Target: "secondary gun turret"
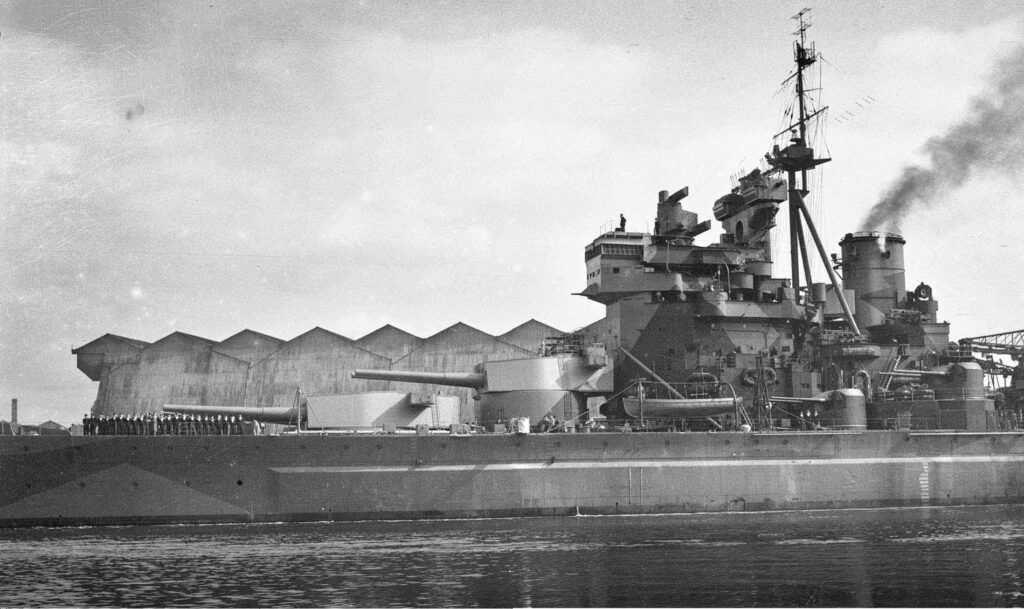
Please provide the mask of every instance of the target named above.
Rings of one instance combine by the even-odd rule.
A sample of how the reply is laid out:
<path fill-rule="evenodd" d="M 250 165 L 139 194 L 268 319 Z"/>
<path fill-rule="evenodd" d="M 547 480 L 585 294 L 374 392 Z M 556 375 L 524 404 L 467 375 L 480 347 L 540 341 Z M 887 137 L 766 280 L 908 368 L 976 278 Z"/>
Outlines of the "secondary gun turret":
<path fill-rule="evenodd" d="M 984 383 L 984 372 L 980 365 L 974 362 L 960 362 L 950 364 L 943 368 L 932 370 L 896 370 L 889 372 L 878 372 L 880 376 L 892 376 L 899 380 L 910 381 L 928 380 L 935 385 L 935 399 L 983 399 L 986 394 Z"/>
<path fill-rule="evenodd" d="M 801 412 L 806 408 L 812 413 L 811 418 L 815 425 L 838 429 L 863 430 L 867 428 L 866 400 L 864 395 L 859 389 L 851 388 L 845 388 L 821 393 L 815 396 L 802 398 L 783 396 L 774 396 L 769 399 L 772 403 L 796 405 Z"/>

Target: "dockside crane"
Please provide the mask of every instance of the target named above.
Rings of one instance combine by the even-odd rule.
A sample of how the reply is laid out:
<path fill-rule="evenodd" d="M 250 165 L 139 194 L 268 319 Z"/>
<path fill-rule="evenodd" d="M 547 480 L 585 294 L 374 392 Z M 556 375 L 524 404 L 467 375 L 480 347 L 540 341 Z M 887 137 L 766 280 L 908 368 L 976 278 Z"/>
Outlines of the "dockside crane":
<path fill-rule="evenodd" d="M 1000 377 L 1010 379 L 1010 383 L 999 389 L 1006 401 L 1005 406 L 1019 411 L 1024 406 L 1024 329 L 987 335 L 960 339 L 958 343 L 960 357 L 971 359 L 978 362 L 989 376 L 990 384 L 996 389 L 996 380 Z M 1007 356 L 1017 364 L 1011 366 L 994 358 L 998 356 Z"/>

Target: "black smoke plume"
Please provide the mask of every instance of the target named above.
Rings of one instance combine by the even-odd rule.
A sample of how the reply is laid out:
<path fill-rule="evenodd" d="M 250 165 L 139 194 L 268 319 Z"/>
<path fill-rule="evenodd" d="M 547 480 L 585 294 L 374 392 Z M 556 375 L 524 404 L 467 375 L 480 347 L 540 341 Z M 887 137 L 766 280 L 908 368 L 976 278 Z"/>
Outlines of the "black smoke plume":
<path fill-rule="evenodd" d="M 928 160 L 927 166 L 907 166 L 882 198 L 871 210 L 862 224 L 862 230 L 879 230 L 895 227 L 916 207 L 936 205 L 943 197 L 943 192 L 957 188 L 979 173 L 994 173 L 1018 178 L 1024 166 L 1024 46 L 1018 48 L 998 64 L 990 84 L 980 96 L 972 100 L 968 115 L 941 135 L 930 138 L 923 147 Z"/>

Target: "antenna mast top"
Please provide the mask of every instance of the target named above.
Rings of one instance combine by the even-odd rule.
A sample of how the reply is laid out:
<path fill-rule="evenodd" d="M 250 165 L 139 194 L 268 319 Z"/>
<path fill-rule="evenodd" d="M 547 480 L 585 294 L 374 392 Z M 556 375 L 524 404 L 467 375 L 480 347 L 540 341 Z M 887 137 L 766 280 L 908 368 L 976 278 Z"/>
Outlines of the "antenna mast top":
<path fill-rule="evenodd" d="M 789 78 L 795 78 L 797 109 L 798 113 L 795 120 L 788 128 L 793 134 L 790 145 L 783 149 L 776 145 L 771 155 L 766 155 L 768 163 L 775 168 L 786 171 L 799 172 L 801 179 L 800 187 L 806 190 L 807 170 L 830 159 L 815 159 L 813 151 L 808 145 L 807 123 L 810 118 L 822 112 L 824 108 L 809 115 L 807 107 L 807 96 L 804 75 L 804 69 L 816 63 L 817 58 L 813 43 L 807 44 L 806 33 L 811 25 L 808 15 L 811 9 L 805 8 L 792 17 L 800 25 L 793 34 L 799 38 L 794 43 L 794 57 L 796 64 L 796 72 Z"/>
<path fill-rule="evenodd" d="M 798 121 L 799 137 L 806 143 L 806 127 L 807 113 L 806 109 L 803 70 L 816 62 L 816 55 L 813 44 L 808 47 L 806 40 L 806 33 L 811 25 L 808 15 L 811 9 L 805 7 L 792 18 L 800 23 L 798 30 L 793 34 L 799 37 L 795 43 L 794 58 L 797 65 L 796 94 L 798 99 L 799 113 Z"/>
<path fill-rule="evenodd" d="M 790 248 L 792 285 L 798 292 L 801 288 L 800 275 L 800 262 L 802 258 L 806 275 L 806 286 L 811 287 L 809 256 L 806 249 L 802 225 L 805 220 L 820 255 L 835 293 L 839 300 L 850 328 L 855 335 L 859 335 L 860 331 L 834 271 L 804 201 L 804 196 L 809 192 L 807 188 L 807 171 L 831 159 L 815 157 L 814 150 L 807 145 L 806 124 L 808 117 L 806 106 L 806 93 L 804 83 L 804 69 L 817 61 L 813 45 L 809 49 L 806 42 L 806 32 L 810 25 L 809 20 L 805 18 L 810 9 L 804 8 L 794 18 L 800 24 L 795 34 L 799 39 L 795 41 L 796 81 L 796 91 L 799 108 L 798 132 L 787 147 L 780 149 L 778 144 L 774 145 L 772 154 L 766 156 L 766 161 L 776 169 L 787 173 L 788 179 L 790 211 Z M 800 183 L 796 181 L 800 174 Z"/>
<path fill-rule="evenodd" d="M 812 25 L 807 17 L 806 21 L 804 16 L 810 13 L 811 9 L 805 7 L 791 18 L 799 22 L 799 27 L 797 31 L 792 34 L 800 36 L 800 45 L 802 46 L 805 41 L 805 34 L 807 29 Z"/>

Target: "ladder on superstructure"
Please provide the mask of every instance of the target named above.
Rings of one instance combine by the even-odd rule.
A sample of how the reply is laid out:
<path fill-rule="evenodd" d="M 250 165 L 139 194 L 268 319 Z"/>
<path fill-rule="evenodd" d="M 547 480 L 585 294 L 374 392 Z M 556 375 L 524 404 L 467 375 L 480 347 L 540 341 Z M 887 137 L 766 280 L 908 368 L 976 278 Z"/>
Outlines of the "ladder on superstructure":
<path fill-rule="evenodd" d="M 900 345 L 895 345 L 891 353 L 888 360 L 880 375 L 882 378 L 878 387 L 884 391 L 888 391 L 895 372 L 899 365 L 903 360 L 902 349 Z"/>
<path fill-rule="evenodd" d="M 756 356 L 755 363 L 755 393 L 752 404 L 755 413 L 756 421 L 756 428 L 760 430 L 770 430 L 774 428 L 768 389 L 767 374 L 765 363 L 766 352 L 762 351 Z"/>

